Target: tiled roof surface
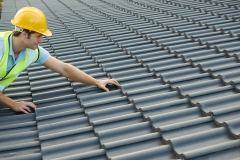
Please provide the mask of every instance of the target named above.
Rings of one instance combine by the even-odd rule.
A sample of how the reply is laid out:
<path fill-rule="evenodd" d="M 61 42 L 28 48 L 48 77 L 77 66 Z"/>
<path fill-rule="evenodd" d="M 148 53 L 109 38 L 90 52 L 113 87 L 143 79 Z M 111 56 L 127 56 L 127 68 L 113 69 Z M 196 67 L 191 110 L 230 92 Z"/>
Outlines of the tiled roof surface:
<path fill-rule="evenodd" d="M 210 159 L 224 160 L 239 159 L 240 155 L 240 53 L 240 0 L 234 0 L 100 0 L 5 0 L 1 18 L 0 31 L 13 29 L 10 22 L 17 10 L 25 6 L 34 6 L 40 9 L 46 14 L 50 29 L 54 35 L 50 37 L 45 37 L 42 46 L 50 52 L 52 56 L 77 67 L 94 77 L 99 79 L 114 78 L 120 82 L 121 87 L 108 86 L 111 92 L 104 92 L 96 87 L 74 82 L 37 64 L 33 65 L 25 71 L 21 75 L 4 93 L 15 100 L 33 101 L 38 107 L 34 113 L 28 114 L 16 113 L 9 109 L 0 109 L 0 159 L 34 160 L 41 159 L 71 159 L 102 160 L 106 159 L 119 160 L 142 159 L 146 160 L 155 159 L 193 159 L 197 160 Z"/>

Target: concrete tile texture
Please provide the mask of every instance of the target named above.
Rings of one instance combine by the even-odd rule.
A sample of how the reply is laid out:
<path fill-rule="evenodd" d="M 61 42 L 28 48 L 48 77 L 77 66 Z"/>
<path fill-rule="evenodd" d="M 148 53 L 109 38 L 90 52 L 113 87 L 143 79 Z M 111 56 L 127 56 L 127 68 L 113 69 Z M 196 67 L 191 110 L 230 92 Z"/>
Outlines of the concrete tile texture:
<path fill-rule="evenodd" d="M 0 24 L 1 31 L 12 30 L 11 20 L 19 9 L 25 6 L 33 6 L 42 10 L 46 14 L 49 29 L 54 33 L 52 37 L 44 37 L 41 45 L 54 57 L 64 62 L 71 64 L 98 79 L 115 78 L 122 85 L 118 88 L 108 84 L 109 92 L 105 92 L 97 87 L 75 82 L 37 64 L 33 64 L 26 70 L 3 93 L 17 101 L 31 101 L 37 105 L 37 109 L 31 114 L 18 113 L 0 106 L 0 159 L 13 160 L 63 159 L 106 160 L 130 160 L 189 159 L 200 160 L 205 159 L 214 160 L 239 159 L 240 155 L 240 80 L 239 76 L 240 34 L 240 0 L 232 0 L 113 0 L 6 0 L 3 7 Z"/>

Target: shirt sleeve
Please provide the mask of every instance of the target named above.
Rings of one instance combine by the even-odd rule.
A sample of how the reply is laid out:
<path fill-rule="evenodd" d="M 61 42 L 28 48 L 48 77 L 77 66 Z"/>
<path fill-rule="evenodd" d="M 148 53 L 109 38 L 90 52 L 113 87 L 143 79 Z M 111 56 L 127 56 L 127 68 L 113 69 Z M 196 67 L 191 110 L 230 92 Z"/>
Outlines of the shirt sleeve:
<path fill-rule="evenodd" d="M 2 37 L 0 37 L 0 60 L 1 60 L 4 54 L 4 42 Z"/>
<path fill-rule="evenodd" d="M 4 42 L 2 37 L 0 37 L 0 60 L 1 60 L 4 54 Z M 0 92 L 3 92 L 5 88 L 5 87 L 0 85 Z"/>
<path fill-rule="evenodd" d="M 39 57 L 37 61 L 35 62 L 41 64 L 42 64 L 48 60 L 51 56 L 49 52 L 40 46 L 38 46 L 39 50 Z"/>

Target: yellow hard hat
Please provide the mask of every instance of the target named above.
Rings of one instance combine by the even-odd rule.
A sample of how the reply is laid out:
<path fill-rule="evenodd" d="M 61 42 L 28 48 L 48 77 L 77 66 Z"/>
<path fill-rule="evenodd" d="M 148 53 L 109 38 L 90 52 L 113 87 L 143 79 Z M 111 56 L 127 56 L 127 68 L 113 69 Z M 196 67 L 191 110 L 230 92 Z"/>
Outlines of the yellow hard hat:
<path fill-rule="evenodd" d="M 11 21 L 12 24 L 17 27 L 30 30 L 30 31 L 34 31 L 44 35 L 47 36 L 51 36 L 52 34 L 50 30 L 48 29 L 47 25 L 47 21 L 45 16 L 43 12 L 40 10 L 34 7 L 26 7 L 22 8 L 17 12 L 15 16 Z"/>

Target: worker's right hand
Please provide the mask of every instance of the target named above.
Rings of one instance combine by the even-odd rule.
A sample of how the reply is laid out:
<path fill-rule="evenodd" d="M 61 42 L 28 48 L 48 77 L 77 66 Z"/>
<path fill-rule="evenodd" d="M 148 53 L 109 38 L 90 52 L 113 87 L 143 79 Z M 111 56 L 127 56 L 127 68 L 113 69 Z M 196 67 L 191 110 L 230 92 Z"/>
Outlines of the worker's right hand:
<path fill-rule="evenodd" d="M 31 113 L 31 109 L 30 108 L 36 109 L 36 105 L 34 103 L 30 102 L 25 102 L 21 101 L 23 102 L 15 102 L 14 106 L 10 107 L 15 111 L 18 112 L 22 112 L 26 114 Z"/>

